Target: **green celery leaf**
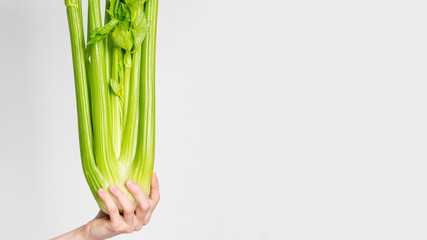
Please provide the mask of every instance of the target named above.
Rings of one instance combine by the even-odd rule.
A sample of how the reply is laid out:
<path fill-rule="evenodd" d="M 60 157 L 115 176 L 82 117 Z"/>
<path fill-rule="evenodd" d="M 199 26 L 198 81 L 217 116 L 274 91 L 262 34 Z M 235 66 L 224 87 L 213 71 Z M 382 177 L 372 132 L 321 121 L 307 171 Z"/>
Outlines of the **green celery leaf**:
<path fill-rule="evenodd" d="M 126 2 L 128 6 L 131 13 L 131 21 L 134 22 L 137 17 L 141 14 L 139 11 L 139 10 L 143 9 L 143 4 L 147 1 L 145 0 L 126 0 Z"/>
<path fill-rule="evenodd" d="M 95 30 L 91 31 L 89 38 L 88 45 L 95 43 L 102 40 L 106 35 L 114 29 L 119 22 L 119 20 L 114 18 L 112 19 L 111 19 L 109 23 L 103 26 L 104 27 L 96 28 Z"/>
<path fill-rule="evenodd" d="M 120 21 L 129 20 L 130 22 L 131 15 L 130 10 L 128 6 L 129 5 L 123 4 L 125 3 L 120 2 L 117 9 L 117 17 Z"/>
<path fill-rule="evenodd" d="M 115 95 L 117 95 L 123 102 L 123 96 L 122 85 L 117 81 L 119 80 L 111 79 L 110 84 L 110 86 Z"/>
<path fill-rule="evenodd" d="M 136 20 L 134 23 L 134 29 L 131 31 L 133 31 L 134 43 L 135 47 L 139 47 L 142 43 L 144 39 L 150 28 L 151 24 L 152 23 L 148 22 L 147 18 L 145 15 L 141 14 Z"/>
<path fill-rule="evenodd" d="M 120 25 L 118 25 L 113 31 L 111 35 L 111 39 L 112 39 L 114 44 L 119 47 L 126 50 L 126 51 L 130 51 L 132 49 L 133 45 L 132 32 L 126 29 L 125 29 Z"/>
<path fill-rule="evenodd" d="M 116 16 L 115 12 L 116 6 L 116 1 L 120 1 L 118 0 L 110 0 L 110 4 L 109 2 L 110 5 L 108 10 L 105 11 L 110 15 L 111 18 L 115 18 L 116 17 L 115 14 Z"/>
<path fill-rule="evenodd" d="M 124 54 L 124 60 L 123 58 L 124 64 L 125 66 L 130 67 L 132 66 L 132 57 L 130 52 L 126 52 L 125 56 Z"/>

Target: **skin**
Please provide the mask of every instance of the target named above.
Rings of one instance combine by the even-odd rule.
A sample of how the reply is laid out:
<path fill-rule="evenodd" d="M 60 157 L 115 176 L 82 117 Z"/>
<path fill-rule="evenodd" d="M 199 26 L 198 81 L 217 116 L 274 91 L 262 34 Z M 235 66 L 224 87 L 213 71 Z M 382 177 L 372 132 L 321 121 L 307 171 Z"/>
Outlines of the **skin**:
<path fill-rule="evenodd" d="M 123 209 L 123 214 L 120 214 L 118 208 L 109 194 L 104 189 L 99 189 L 98 193 L 100 197 L 105 204 L 109 213 L 108 215 L 100 211 L 96 217 L 88 223 L 72 231 L 52 239 L 53 240 L 102 240 L 126 233 L 128 234 L 142 229 L 150 220 L 152 214 L 160 199 L 159 190 L 159 185 L 156 173 L 153 173 L 151 181 L 151 189 L 150 196 L 148 199 L 140 186 L 131 180 L 126 181 L 126 186 L 136 199 L 138 207 L 135 209 L 125 194 L 114 185 L 110 185 L 109 189 L 112 194 L 117 200 Z"/>

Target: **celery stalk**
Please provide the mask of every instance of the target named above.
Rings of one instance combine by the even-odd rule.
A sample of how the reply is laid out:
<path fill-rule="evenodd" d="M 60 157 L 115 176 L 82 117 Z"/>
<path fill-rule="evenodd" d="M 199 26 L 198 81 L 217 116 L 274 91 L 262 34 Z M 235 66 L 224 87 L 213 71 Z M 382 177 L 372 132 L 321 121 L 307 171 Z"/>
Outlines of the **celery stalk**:
<path fill-rule="evenodd" d="M 76 91 L 80 147 L 83 170 L 90 189 L 102 211 L 107 212 L 105 206 L 97 194 L 98 189 L 102 188 L 108 191 L 108 186 L 113 183 L 119 187 L 128 197 L 136 208 L 136 202 L 132 195 L 125 186 L 125 181 L 132 179 L 142 187 L 148 197 L 150 190 L 150 185 L 154 162 L 155 120 L 155 63 L 156 33 L 158 0 L 106 0 L 104 26 L 102 25 L 100 4 L 99 0 L 88 0 L 88 37 L 85 44 L 83 25 L 81 0 L 65 0 L 70 31 Z"/>
<path fill-rule="evenodd" d="M 98 203 L 102 202 L 97 193 L 97 190 L 108 184 L 107 182 L 97 168 L 93 151 L 93 139 L 89 98 L 89 94 L 87 76 L 86 67 L 84 35 L 82 16 L 81 0 L 66 0 L 65 4 L 67 8 L 67 12 L 69 27 L 72 51 L 75 81 L 76 96 L 77 104 L 78 122 L 80 149 L 82 164 L 86 179 L 89 184 L 92 194 Z"/>
<path fill-rule="evenodd" d="M 139 128 L 137 154 L 135 161 L 133 162 L 131 176 L 132 179 L 137 179 L 144 191 L 148 195 L 150 191 L 150 182 L 154 164 L 155 130 L 155 58 L 157 22 L 158 4 L 158 0 L 152 0 L 147 2 L 146 13 L 151 24 L 151 28 L 144 41 L 142 47 L 142 63 L 141 86 L 141 93 L 140 104 L 141 112 L 139 116 L 140 118 L 141 127 Z"/>

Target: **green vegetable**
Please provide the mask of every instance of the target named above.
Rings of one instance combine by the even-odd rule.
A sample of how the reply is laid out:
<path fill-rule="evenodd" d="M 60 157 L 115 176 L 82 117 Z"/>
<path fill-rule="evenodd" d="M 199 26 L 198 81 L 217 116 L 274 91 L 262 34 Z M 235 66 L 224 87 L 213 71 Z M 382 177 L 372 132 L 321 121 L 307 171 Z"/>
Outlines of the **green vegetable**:
<path fill-rule="evenodd" d="M 113 183 L 119 187 L 133 202 L 136 208 L 136 201 L 125 186 L 125 181 L 132 179 L 141 186 L 148 197 L 150 190 L 150 183 L 154 162 L 155 118 L 155 63 L 156 33 L 158 0 L 107 0 L 105 12 L 105 23 L 102 27 L 101 12 L 99 0 L 88 0 L 88 40 L 85 44 L 81 0 L 65 0 L 68 18 L 72 50 L 77 103 L 80 148 L 83 170 L 91 191 L 102 211 L 107 212 L 104 204 L 97 194 L 98 189 L 102 188 L 108 192 L 108 186 Z"/>

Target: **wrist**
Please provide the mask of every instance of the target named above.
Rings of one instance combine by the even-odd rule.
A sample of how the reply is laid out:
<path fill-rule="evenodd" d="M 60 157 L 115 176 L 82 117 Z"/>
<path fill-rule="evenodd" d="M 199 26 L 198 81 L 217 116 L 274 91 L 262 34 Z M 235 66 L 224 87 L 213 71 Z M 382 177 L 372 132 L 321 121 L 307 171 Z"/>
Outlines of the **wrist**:
<path fill-rule="evenodd" d="M 90 222 L 82 226 L 78 234 L 78 239 L 81 240 L 93 240 L 90 236 L 90 230 L 89 232 L 90 226 Z"/>
<path fill-rule="evenodd" d="M 69 232 L 57 237 L 51 239 L 54 240 L 71 240 L 69 239 L 76 240 L 93 240 L 88 237 L 87 225 L 89 224 L 86 224 Z"/>

